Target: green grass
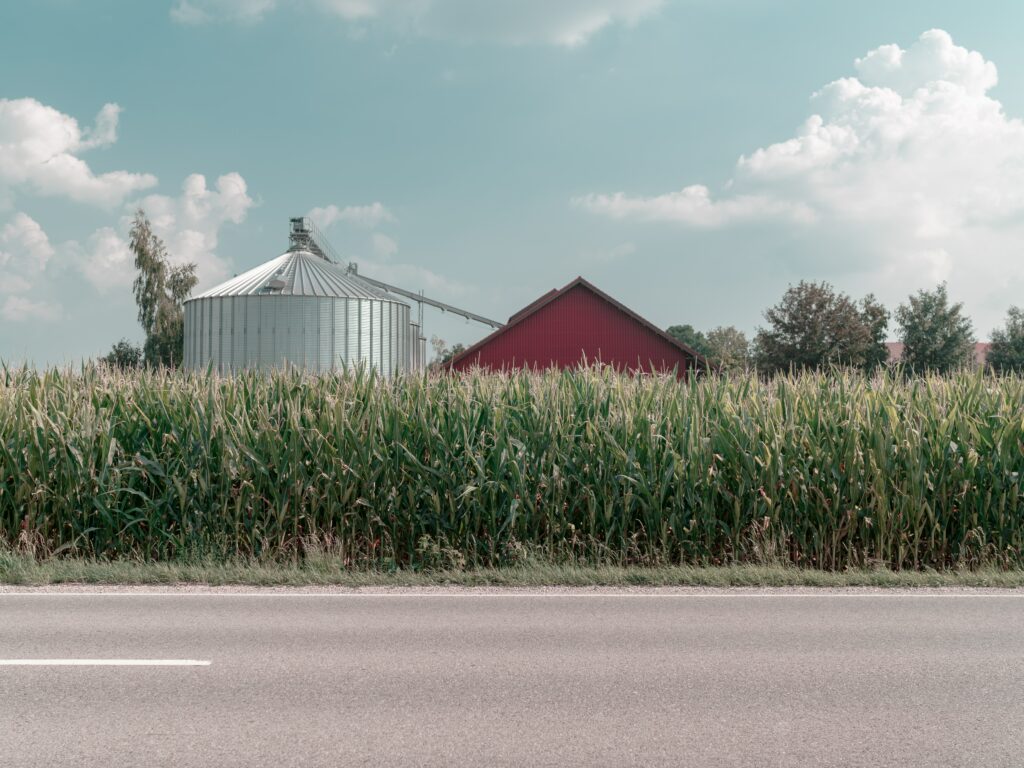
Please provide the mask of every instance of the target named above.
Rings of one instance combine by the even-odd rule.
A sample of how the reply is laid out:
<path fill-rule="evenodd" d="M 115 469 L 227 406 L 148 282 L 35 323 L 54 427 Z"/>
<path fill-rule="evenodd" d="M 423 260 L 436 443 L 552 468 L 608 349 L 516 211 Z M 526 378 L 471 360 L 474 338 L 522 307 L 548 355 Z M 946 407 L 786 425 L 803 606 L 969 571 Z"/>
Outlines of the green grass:
<path fill-rule="evenodd" d="M 594 370 L 532 374 L 405 377 L 382 382 L 364 369 L 341 376 L 310 377 L 294 372 L 221 377 L 167 372 L 116 373 L 87 366 L 79 371 L 0 368 L 0 545 L 49 561 L 230 562 L 293 563 L 324 552 L 353 572 L 501 572 L 529 563 L 590 568 L 639 566 L 645 573 L 678 566 L 731 566 L 781 563 L 823 571 L 1024 569 L 1024 378 L 969 373 L 908 379 L 895 375 L 811 374 L 773 379 L 632 377 Z"/>
<path fill-rule="evenodd" d="M 104 585 L 181 585 L 308 586 L 369 587 L 488 586 L 523 587 L 561 586 L 676 587 L 864 587 L 887 588 L 945 587 L 1024 587 L 1024 571 L 985 569 L 974 571 L 893 571 L 882 569 L 832 572 L 781 565 L 771 566 L 742 565 L 717 567 L 668 566 L 658 567 L 574 566 L 536 563 L 515 567 L 417 572 L 405 570 L 394 571 L 352 570 L 344 562 L 327 558 L 295 564 L 240 562 L 153 563 L 60 558 L 40 561 L 23 555 L 0 555 L 0 584 L 34 586 L 69 584 Z"/>

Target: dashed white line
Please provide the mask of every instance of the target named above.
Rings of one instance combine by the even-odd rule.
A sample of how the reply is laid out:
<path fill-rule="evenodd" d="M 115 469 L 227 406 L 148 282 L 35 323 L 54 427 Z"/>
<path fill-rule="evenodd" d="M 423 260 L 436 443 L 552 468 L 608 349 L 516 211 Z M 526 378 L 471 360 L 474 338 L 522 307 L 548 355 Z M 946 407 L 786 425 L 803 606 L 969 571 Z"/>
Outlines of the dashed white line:
<path fill-rule="evenodd" d="M 0 666 L 147 666 L 162 667 L 181 666 L 185 667 L 210 666 L 211 662 L 207 660 L 175 659 L 76 659 L 67 658 L 63 659 L 0 659 Z"/>

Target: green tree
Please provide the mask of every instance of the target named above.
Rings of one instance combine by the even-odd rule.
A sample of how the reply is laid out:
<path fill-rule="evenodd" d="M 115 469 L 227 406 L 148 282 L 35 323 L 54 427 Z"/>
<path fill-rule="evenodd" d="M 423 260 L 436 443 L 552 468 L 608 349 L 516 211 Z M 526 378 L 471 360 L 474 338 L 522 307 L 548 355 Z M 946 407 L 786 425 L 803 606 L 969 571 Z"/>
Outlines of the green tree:
<path fill-rule="evenodd" d="M 431 345 L 434 351 L 435 357 L 428 367 L 432 369 L 439 369 L 455 357 L 465 351 L 466 347 L 460 343 L 456 343 L 450 349 L 447 345 L 444 339 L 434 335 L 431 339 Z"/>
<path fill-rule="evenodd" d="M 706 356 L 712 363 L 727 371 L 741 371 L 746 369 L 750 362 L 750 345 L 744 333 L 732 326 L 719 326 L 707 332 L 705 336 Z"/>
<path fill-rule="evenodd" d="M 138 318 L 146 335 L 143 352 L 146 365 L 176 367 L 182 362 L 184 336 L 183 305 L 197 281 L 195 273 L 196 265 L 192 263 L 172 267 L 162 240 L 154 234 L 143 210 L 139 209 L 136 213 L 130 233 L 129 246 L 135 257 L 135 266 L 138 272 L 133 285 L 138 311 Z"/>
<path fill-rule="evenodd" d="M 900 305 L 896 311 L 896 319 L 900 328 L 900 340 L 904 345 L 902 361 L 910 370 L 946 372 L 972 363 L 975 343 L 971 321 L 963 314 L 962 303 L 950 303 L 945 282 L 932 291 L 922 290 L 910 296 L 907 303 Z"/>
<path fill-rule="evenodd" d="M 887 364 L 889 353 L 886 343 L 890 314 L 886 308 L 876 300 L 873 294 L 868 294 L 860 303 L 860 316 L 868 331 L 869 339 L 865 352 L 864 367 L 870 370 Z"/>
<path fill-rule="evenodd" d="M 143 358 L 143 352 L 141 348 L 126 339 L 123 339 L 112 346 L 111 352 L 100 358 L 100 362 L 117 369 L 124 370 L 128 370 L 135 369 L 141 366 Z"/>
<path fill-rule="evenodd" d="M 692 325 L 687 324 L 683 325 L 674 325 L 667 328 L 666 333 L 702 355 L 707 356 L 707 339 L 704 334 L 694 329 Z"/>
<path fill-rule="evenodd" d="M 869 295 L 858 304 L 845 294 L 837 292 L 829 283 L 802 282 L 789 287 L 778 304 L 765 311 L 764 316 L 769 325 L 758 329 L 754 342 L 754 359 L 761 370 L 770 373 L 798 369 L 819 369 L 834 365 L 868 369 L 885 361 L 884 339 L 888 321 L 888 312 Z"/>
<path fill-rule="evenodd" d="M 1024 372 L 1024 309 L 1017 307 L 1011 307 L 1008 311 L 1005 325 L 993 331 L 991 344 L 987 357 L 987 365 L 998 373 L 1019 372 Z"/>

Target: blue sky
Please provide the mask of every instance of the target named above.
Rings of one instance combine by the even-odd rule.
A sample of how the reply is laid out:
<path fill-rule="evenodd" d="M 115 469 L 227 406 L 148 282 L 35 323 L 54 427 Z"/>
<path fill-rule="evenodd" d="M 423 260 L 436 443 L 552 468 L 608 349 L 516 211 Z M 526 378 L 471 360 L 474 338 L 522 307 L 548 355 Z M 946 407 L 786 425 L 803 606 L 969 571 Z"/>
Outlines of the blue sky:
<path fill-rule="evenodd" d="M 826 280 L 857 297 L 873 291 L 892 309 L 911 292 L 946 280 L 985 339 L 1012 303 L 1024 304 L 1024 124 L 1024 5 L 1014 2 L 802 2 L 798 0 L 161 0 L 34 0 L 0 5 L 0 359 L 56 364 L 102 353 L 121 336 L 139 340 L 125 240 L 130 212 L 142 204 L 177 259 L 197 261 L 203 287 L 278 255 L 286 245 L 287 217 L 311 213 L 361 271 L 501 319 L 547 290 L 581 274 L 661 326 L 687 322 L 704 329 L 731 323 L 751 333 L 788 284 L 803 279 Z M 471 343 L 488 329 L 428 311 L 426 333 Z"/>

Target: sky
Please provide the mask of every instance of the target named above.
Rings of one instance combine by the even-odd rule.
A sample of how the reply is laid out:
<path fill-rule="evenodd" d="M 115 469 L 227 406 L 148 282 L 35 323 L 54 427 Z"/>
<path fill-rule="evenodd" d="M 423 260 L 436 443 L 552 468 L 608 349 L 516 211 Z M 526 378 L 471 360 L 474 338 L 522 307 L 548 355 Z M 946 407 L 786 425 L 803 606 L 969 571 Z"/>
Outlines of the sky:
<path fill-rule="evenodd" d="M 856 298 L 872 292 L 892 310 L 912 292 L 946 282 L 985 340 L 1012 304 L 1024 304 L 1024 6 L 1021 2 L 714 0 L 11 0 L 0 4 L 0 361 L 68 364 L 106 352 L 119 338 L 142 341 L 131 288 L 134 272 L 126 237 L 134 210 L 143 208 L 175 261 L 197 263 L 200 291 L 285 251 L 289 217 L 309 214 L 360 272 L 500 320 L 544 293 L 581 275 L 657 324 L 734 325 L 751 335 L 788 285 L 804 280 L 827 281 Z M 427 309 L 425 334 L 468 344 L 487 334 L 485 327 Z"/>

